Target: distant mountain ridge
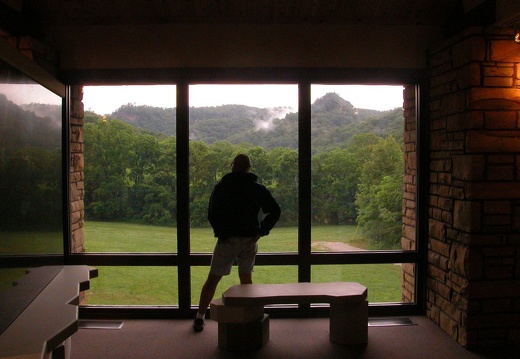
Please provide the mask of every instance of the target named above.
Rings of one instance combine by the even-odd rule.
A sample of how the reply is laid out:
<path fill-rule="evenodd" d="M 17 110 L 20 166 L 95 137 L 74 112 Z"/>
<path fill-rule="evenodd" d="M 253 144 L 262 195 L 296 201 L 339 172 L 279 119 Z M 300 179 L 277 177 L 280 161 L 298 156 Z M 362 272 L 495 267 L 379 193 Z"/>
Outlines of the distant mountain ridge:
<path fill-rule="evenodd" d="M 236 144 L 246 142 L 267 148 L 280 147 L 298 148 L 298 114 L 291 109 L 283 107 L 269 108 L 260 108 L 241 105 L 223 105 L 210 107 L 193 107 L 189 109 L 190 118 L 189 131 L 191 140 L 198 140 L 210 144 L 220 141 L 225 141 Z M 352 104 L 335 93 L 328 93 L 313 103 L 311 110 L 312 114 L 312 150 L 336 147 L 357 133 L 368 132 L 383 136 L 392 135 L 398 139 L 402 138 L 403 127 L 402 108 L 385 111 L 363 109 L 356 109 Z M 161 108 L 149 106 L 137 106 L 127 103 L 108 116 L 118 119 L 144 131 L 171 136 L 176 134 L 176 115 L 175 108 Z"/>

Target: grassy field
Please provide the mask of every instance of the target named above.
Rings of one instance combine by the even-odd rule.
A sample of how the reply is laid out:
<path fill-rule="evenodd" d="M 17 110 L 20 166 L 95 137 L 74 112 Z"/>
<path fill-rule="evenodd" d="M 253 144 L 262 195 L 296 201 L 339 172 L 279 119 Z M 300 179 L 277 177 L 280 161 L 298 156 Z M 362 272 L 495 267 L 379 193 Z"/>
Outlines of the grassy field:
<path fill-rule="evenodd" d="M 120 305 L 172 305 L 178 303 L 177 282 L 177 271 L 175 267 L 154 266 L 138 267 L 99 266 L 99 277 L 91 281 L 91 288 L 87 294 L 87 304 Z M 87 252 L 176 252 L 177 241 L 175 228 L 140 225 L 121 223 L 87 222 L 85 226 L 85 244 Z M 364 265 L 321 265 L 312 267 L 312 282 L 351 281 L 359 282 L 368 287 L 369 302 L 399 302 L 401 298 L 401 266 L 392 264 L 368 264 Z M 313 247 L 317 250 L 330 250 L 331 245 L 338 246 L 347 245 L 363 248 L 364 240 L 354 226 L 321 226 L 312 228 Z M 269 236 L 262 238 L 259 244 L 259 252 L 297 252 L 297 231 L 296 227 L 286 228 L 281 227 L 273 230 Z M 254 283 L 285 283 L 297 281 L 297 266 L 255 266 Z M 195 228 L 191 230 L 191 252 L 211 253 L 215 242 L 211 228 Z M 192 267 L 192 304 L 197 303 L 201 288 L 210 267 Z M 216 297 L 230 286 L 239 283 L 235 268 L 230 276 L 224 277 L 217 290 Z"/>

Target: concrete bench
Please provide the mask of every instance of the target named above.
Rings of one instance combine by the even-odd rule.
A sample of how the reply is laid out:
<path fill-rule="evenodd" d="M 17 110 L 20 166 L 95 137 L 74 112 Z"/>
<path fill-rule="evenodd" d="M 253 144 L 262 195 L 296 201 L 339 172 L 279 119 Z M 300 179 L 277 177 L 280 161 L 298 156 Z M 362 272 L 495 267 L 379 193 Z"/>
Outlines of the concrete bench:
<path fill-rule="evenodd" d="M 329 336 L 330 340 L 336 343 L 345 345 L 366 344 L 368 337 L 368 313 L 367 288 L 358 283 L 352 282 L 334 282 L 330 283 L 304 283 L 235 285 L 224 292 L 221 298 L 213 300 L 210 305 L 211 319 L 218 322 L 219 347 L 229 351 L 257 350 L 269 340 L 269 316 L 263 313 L 264 306 L 270 304 L 297 304 L 326 303 L 330 304 L 330 315 Z"/>
<path fill-rule="evenodd" d="M 78 330 L 78 309 L 80 292 L 89 288 L 89 279 L 97 276 L 97 269 L 86 266 L 46 266 L 28 270 L 30 272 L 16 282 L 14 286 L 0 295 L 0 329 L 0 358 L 48 359 L 68 358 L 70 354 L 70 337 Z"/>

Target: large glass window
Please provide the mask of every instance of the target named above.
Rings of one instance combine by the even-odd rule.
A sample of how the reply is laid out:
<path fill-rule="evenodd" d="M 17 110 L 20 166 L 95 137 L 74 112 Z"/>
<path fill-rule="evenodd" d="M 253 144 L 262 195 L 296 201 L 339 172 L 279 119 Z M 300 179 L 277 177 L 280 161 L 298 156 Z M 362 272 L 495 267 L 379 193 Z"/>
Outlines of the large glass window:
<path fill-rule="evenodd" d="M 254 283 L 288 283 L 300 280 L 318 282 L 355 281 L 369 287 L 369 302 L 386 303 L 404 302 L 414 297 L 414 279 L 407 273 L 414 273 L 416 266 L 414 253 L 404 253 L 401 248 L 403 181 L 403 86 L 310 85 L 310 108 L 298 103 L 300 96 L 307 97 L 309 87 L 283 84 L 229 84 L 183 84 L 176 104 L 176 86 L 128 86 L 107 88 L 113 99 L 122 98 L 103 109 L 102 98 L 110 96 L 98 87 L 85 87 L 85 248 L 88 254 L 104 253 L 100 273 L 87 296 L 87 304 L 140 305 L 178 305 L 182 311 L 197 305 L 201 288 L 209 269 L 207 265 L 216 240 L 207 218 L 209 197 L 215 185 L 230 169 L 231 161 L 237 153 L 247 153 L 252 159 L 252 171 L 271 192 L 281 206 L 282 216 L 270 235 L 260 239 Z M 239 282 L 235 266 L 230 276 L 224 277 L 217 290 L 216 296 Z M 169 98 L 167 103 L 146 102 L 146 95 L 158 91 L 153 97 Z M 126 255 L 112 266 L 112 256 Z M 187 172 L 175 172 L 188 162 Z M 132 266 L 132 260 L 139 260 L 139 266 Z M 310 136 L 299 136 L 310 129 Z M 310 231 L 301 231 L 310 223 Z M 153 262 L 160 257 L 161 265 Z M 137 98 L 130 96 L 136 90 Z M 306 191 L 310 187 L 310 199 Z"/>
<path fill-rule="evenodd" d="M 400 249 L 402 220 L 402 190 L 404 163 L 403 148 L 403 86 L 312 85 L 311 89 L 312 99 L 312 203 L 312 250 L 316 252 L 339 252 Z"/>
<path fill-rule="evenodd" d="M 85 198 L 84 248 L 87 253 L 173 253 L 177 251 L 177 237 L 176 218 L 177 208 L 176 179 L 176 119 L 175 106 L 176 86 L 84 86 Z M 178 305 L 177 268 L 169 266 L 97 266 L 100 276 L 92 281 L 84 303 L 91 305 Z"/>
<path fill-rule="evenodd" d="M 85 294 L 83 304 L 92 305 L 172 305 L 178 304 L 178 295 L 177 268 L 168 266 L 96 266 L 100 274 L 97 278 L 90 280 L 90 288 Z"/>
<path fill-rule="evenodd" d="M 347 264 L 325 265 L 319 265 L 313 266 L 313 273 L 312 271 L 313 282 L 357 282 L 362 284 L 368 288 L 368 300 L 370 303 L 403 302 L 402 289 L 401 290 L 403 274 L 402 264 L 398 263 L 390 263 L 388 264 Z"/>
<path fill-rule="evenodd" d="M 63 254 L 63 228 L 62 135 L 62 98 L 0 60 L 0 256 L 7 255 Z"/>
<path fill-rule="evenodd" d="M 298 186 L 298 117 L 297 112 L 298 94 L 297 85 L 259 85 L 190 85 L 189 90 L 190 108 L 189 115 L 190 147 L 189 151 L 190 177 L 191 252 L 212 252 L 215 240 L 207 219 L 209 197 L 215 185 L 226 173 L 230 172 L 230 165 L 235 155 L 242 153 L 249 155 L 252 161 L 252 172 L 258 176 L 258 181 L 267 187 L 282 208 L 281 218 L 271 233 L 259 241 L 259 252 L 297 252 Z"/>
<path fill-rule="evenodd" d="M 154 252 L 175 252 L 177 248 L 176 237 L 176 141 L 175 86 L 89 86 L 84 88 L 85 123 L 84 127 L 85 155 L 85 252 L 124 252 L 131 253 Z"/>

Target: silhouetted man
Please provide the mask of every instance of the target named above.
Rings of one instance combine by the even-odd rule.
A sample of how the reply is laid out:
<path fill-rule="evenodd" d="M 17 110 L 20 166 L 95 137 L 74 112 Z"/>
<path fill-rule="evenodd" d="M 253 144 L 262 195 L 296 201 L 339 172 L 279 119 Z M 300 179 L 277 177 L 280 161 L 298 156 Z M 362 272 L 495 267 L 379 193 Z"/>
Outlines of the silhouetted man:
<path fill-rule="evenodd" d="M 213 253 L 210 271 L 202 288 L 197 315 L 193 325 L 195 331 L 199 332 L 204 329 L 204 319 L 205 313 L 215 293 L 218 284 L 222 277 L 229 274 L 235 259 L 238 265 L 238 271 L 241 284 L 251 284 L 253 268 L 258 247 L 257 242 L 261 236 L 267 236 L 278 220 L 281 212 L 279 206 L 268 190 L 262 185 L 257 182 L 258 177 L 250 172 L 251 166 L 251 159 L 246 154 L 239 154 L 234 159 L 231 166 L 231 173 L 226 174 L 215 187 L 210 198 L 208 212 L 208 219 L 218 240 Z"/>

